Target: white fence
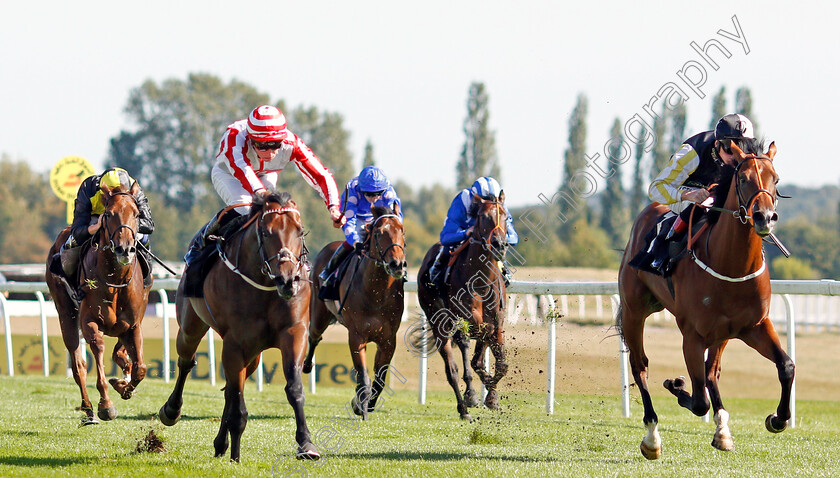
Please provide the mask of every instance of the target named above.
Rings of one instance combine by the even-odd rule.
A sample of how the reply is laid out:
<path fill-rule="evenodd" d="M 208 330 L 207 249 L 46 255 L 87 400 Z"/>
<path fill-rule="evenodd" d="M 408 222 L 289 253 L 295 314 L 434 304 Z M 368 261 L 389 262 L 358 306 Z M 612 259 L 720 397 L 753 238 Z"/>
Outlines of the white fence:
<path fill-rule="evenodd" d="M 507 291 L 512 296 L 508 306 L 510 323 L 527 320 L 534 325 L 548 324 L 548 372 L 546 394 L 546 413 L 553 414 L 555 376 L 556 332 L 556 319 L 577 315 L 580 319 L 593 317 L 585 311 L 590 300 L 595 308 L 594 318 L 610 319 L 615 316 L 618 288 L 616 282 L 579 282 L 569 283 L 513 282 Z M 804 327 L 813 330 L 840 330 L 840 281 L 826 280 L 804 281 L 772 281 L 771 318 L 780 330 L 787 332 L 787 352 L 795 362 L 795 331 Z M 44 375 L 49 376 L 49 359 L 47 345 L 47 313 L 55 308 L 43 298 L 48 290 L 45 283 L 10 282 L 0 285 L 0 303 L 2 310 L 9 376 L 14 374 L 12 351 L 9 304 L 1 292 L 22 292 L 35 294 L 41 318 Z M 163 323 L 163 378 L 168 383 L 170 375 L 170 337 L 168 325 L 171 311 L 165 291 L 177 289 L 178 279 L 159 279 L 154 282 L 154 290 L 160 295 Z M 622 340 L 620 345 L 619 358 L 622 381 L 622 399 L 624 416 L 629 416 L 629 379 L 626 348 Z M 424 356 L 420 358 L 419 402 L 425 404 L 427 363 Z M 214 334 L 211 328 L 208 338 L 211 384 L 215 384 L 216 374 Z M 256 375 L 258 391 L 263 389 L 263 370 L 260 362 Z M 791 402 L 791 425 L 795 425 L 795 382 Z M 407 282 L 405 292 L 417 292 L 416 282 Z M 605 315 L 604 297 L 610 297 L 609 317 Z M 314 372 L 310 377 L 310 389 L 314 392 L 316 378 Z M 570 306 L 570 299 L 577 302 L 576 314 Z M 660 315 L 653 320 L 668 320 L 667 315 Z M 804 296 L 794 304 L 793 295 Z M 407 300 L 404 321 L 409 313 Z"/>

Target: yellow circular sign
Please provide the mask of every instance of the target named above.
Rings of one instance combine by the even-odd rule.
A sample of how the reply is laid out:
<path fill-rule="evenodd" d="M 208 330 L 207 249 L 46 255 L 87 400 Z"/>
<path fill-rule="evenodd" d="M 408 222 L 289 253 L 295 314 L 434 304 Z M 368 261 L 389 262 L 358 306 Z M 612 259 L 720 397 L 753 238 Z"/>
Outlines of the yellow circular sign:
<path fill-rule="evenodd" d="M 93 166 L 86 159 L 76 156 L 69 156 L 59 160 L 51 170 L 49 179 L 51 188 L 58 197 L 66 202 L 70 202 L 75 200 L 78 190 L 83 180 L 94 174 Z"/>

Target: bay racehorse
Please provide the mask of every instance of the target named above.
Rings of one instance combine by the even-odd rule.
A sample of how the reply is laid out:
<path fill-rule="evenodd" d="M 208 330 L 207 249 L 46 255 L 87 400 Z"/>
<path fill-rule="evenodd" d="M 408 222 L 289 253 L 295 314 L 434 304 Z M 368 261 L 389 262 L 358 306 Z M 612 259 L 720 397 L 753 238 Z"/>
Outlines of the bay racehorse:
<path fill-rule="evenodd" d="M 476 340 L 476 348 L 470 364 L 487 390 L 485 406 L 491 409 L 498 409 L 497 385 L 507 371 L 504 334 L 506 286 L 498 264 L 504 257 L 507 247 L 507 214 L 504 207 L 504 192 L 495 200 L 473 196 L 473 206 L 477 212 L 475 225 L 467 240 L 453 252 L 448 283 L 442 291 L 431 284 L 428 273 L 442 245 L 436 244 L 428 251 L 418 272 L 418 299 L 433 333 L 438 350 L 443 359 L 447 380 L 455 393 L 459 415 L 462 419 L 471 420 L 466 406 L 478 406 L 478 398 L 472 386 L 472 378 L 464 359 L 465 396 L 461 394 L 457 367 L 452 347 L 453 340 L 466 356 L 470 337 Z M 484 353 L 488 346 L 495 359 L 494 373 L 490 375 L 484 368 Z"/>
<path fill-rule="evenodd" d="M 203 298 L 185 297 L 183 277 L 176 294 L 176 310 L 179 329 L 177 336 L 178 374 L 174 390 L 158 414 L 164 425 L 172 426 L 180 419 L 185 380 L 196 363 L 196 350 L 201 340 L 211 326 L 222 339 L 222 362 L 226 383 L 224 389 L 225 404 L 219 431 L 214 441 L 215 456 L 223 456 L 230 447 L 230 461 L 239 461 L 241 437 L 245 429 L 248 415 L 244 400 L 243 390 L 247 377 L 256 370 L 261 352 L 269 348 L 279 348 L 282 353 L 283 370 L 286 381 L 285 393 L 296 419 L 297 458 L 318 459 L 319 455 L 312 442 L 304 413 L 304 396 L 301 374 L 309 323 L 309 293 L 307 253 L 300 214 L 289 193 L 273 193 L 267 196 L 254 196 L 247 222 L 224 244 L 219 246 L 219 260 L 210 268 L 203 284 Z"/>
<path fill-rule="evenodd" d="M 103 196 L 105 208 L 100 228 L 86 244 L 78 246 L 82 248 L 77 277 L 66 279 L 50 271 L 50 262 L 71 233 L 69 227 L 62 231 L 49 251 L 45 279 L 57 309 L 64 344 L 71 355 L 71 369 L 82 396 L 81 410 L 86 414 L 84 424 L 97 423 L 86 388 L 87 365 L 84 350 L 80 345 L 79 330 L 89 346 L 96 365 L 96 386 L 100 395 L 97 416 L 103 420 L 113 420 L 118 411 L 109 397 L 105 376 L 104 353 L 104 336 L 118 337 L 112 356 L 125 378 L 113 378 L 109 381 L 123 399 L 129 399 L 146 374 L 141 327 L 151 286 L 144 287 L 143 272 L 137 254 L 137 235 L 139 211 L 134 195 L 139 187 L 135 182 L 130 191 L 124 186 L 115 187 Z M 79 290 L 80 302 L 75 302 L 66 280 L 81 284 Z"/>
<path fill-rule="evenodd" d="M 682 350 L 691 384 L 691 392 L 687 391 L 684 377 L 664 381 L 664 387 L 677 397 L 678 403 L 698 416 L 704 416 L 712 405 L 716 427 L 712 445 L 720 450 L 732 450 L 733 443 L 728 424 L 728 413 L 724 408 L 718 388 L 722 352 L 730 339 L 740 339 L 776 365 L 781 386 L 781 398 L 775 413 L 768 416 L 765 422 L 767 430 L 776 433 L 784 430 L 790 417 L 791 388 L 794 375 L 794 364 L 782 348 L 776 332 L 768 316 L 771 291 L 762 240 L 771 233 L 778 219 L 776 211 L 778 176 L 772 163 L 777 150 L 773 143 L 765 155 L 759 141 L 746 142 L 746 153 L 733 143 L 732 148 L 738 166 L 726 168 L 718 187 L 714 210 L 722 211 L 715 223 L 689 238 L 688 258 L 678 262 L 671 276 L 672 283 L 660 276 L 629 267 L 628 263 L 644 245 L 644 236 L 668 208 L 655 202 L 644 209 L 634 224 L 619 272 L 620 307 L 616 324 L 629 350 L 631 368 L 644 405 L 644 423 L 648 432 L 640 446 L 643 455 L 649 459 L 658 459 L 662 451 L 657 418 L 648 389 L 648 359 L 644 352 L 643 331 L 645 320 L 651 313 L 666 308 L 673 313 L 683 338 Z"/>
<path fill-rule="evenodd" d="M 353 255 L 339 286 L 339 301 L 318 299 L 320 287 L 316 272 L 324 267 L 342 241 L 331 242 L 318 254 L 313 271 L 313 285 L 311 295 L 309 349 L 304 365 L 304 373 L 311 373 L 315 349 L 328 325 L 338 321 L 347 328 L 349 345 L 357 382 L 356 393 L 351 403 L 355 413 L 367 419 L 368 413 L 374 411 L 378 399 L 385 386 L 385 380 L 397 345 L 397 333 L 404 309 L 404 279 L 406 275 L 406 267 L 404 228 L 400 218 L 399 206 L 394 210 L 382 207 L 372 207 L 373 219 L 367 226 L 362 253 Z M 366 345 L 371 342 L 376 343 L 377 350 L 374 362 L 374 380 L 372 384 L 367 370 L 366 357 Z"/>

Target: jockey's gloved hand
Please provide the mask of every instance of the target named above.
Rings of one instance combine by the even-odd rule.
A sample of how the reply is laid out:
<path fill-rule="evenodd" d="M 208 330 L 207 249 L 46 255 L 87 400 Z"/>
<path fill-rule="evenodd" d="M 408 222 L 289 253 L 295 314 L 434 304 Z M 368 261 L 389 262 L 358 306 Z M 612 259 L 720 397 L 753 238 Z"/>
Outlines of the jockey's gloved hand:
<path fill-rule="evenodd" d="M 354 245 L 354 251 L 360 253 L 363 251 L 364 247 L 364 245 L 362 241 L 357 241 Z"/>

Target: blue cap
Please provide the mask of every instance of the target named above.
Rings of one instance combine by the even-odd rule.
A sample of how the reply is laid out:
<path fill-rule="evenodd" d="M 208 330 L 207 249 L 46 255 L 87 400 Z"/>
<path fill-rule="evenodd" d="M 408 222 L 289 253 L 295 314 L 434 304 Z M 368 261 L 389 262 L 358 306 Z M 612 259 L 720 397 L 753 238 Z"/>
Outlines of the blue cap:
<path fill-rule="evenodd" d="M 495 199 L 499 197 L 502 189 L 499 183 L 493 177 L 481 177 L 475 181 L 471 189 L 472 193 L 483 198 L 489 198 L 491 197 Z"/>
<path fill-rule="evenodd" d="M 368 166 L 362 170 L 359 176 L 358 181 L 359 190 L 363 192 L 381 192 L 391 187 L 390 183 L 385 174 L 381 169 L 375 166 Z"/>

